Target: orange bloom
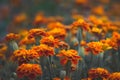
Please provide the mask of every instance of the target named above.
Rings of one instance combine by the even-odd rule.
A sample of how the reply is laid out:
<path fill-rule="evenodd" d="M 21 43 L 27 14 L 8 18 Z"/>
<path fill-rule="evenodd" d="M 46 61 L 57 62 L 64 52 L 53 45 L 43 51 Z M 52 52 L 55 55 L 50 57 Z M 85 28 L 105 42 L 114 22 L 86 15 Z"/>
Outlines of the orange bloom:
<path fill-rule="evenodd" d="M 117 46 L 120 46 L 120 33 L 116 32 L 113 32 L 112 38 L 112 42 L 113 40 L 115 42 Z"/>
<path fill-rule="evenodd" d="M 101 6 L 94 7 L 92 10 L 92 12 L 98 15 L 104 15 L 105 14 L 104 7 L 100 5 Z"/>
<path fill-rule="evenodd" d="M 68 61 L 72 62 L 71 63 L 71 67 L 74 69 L 76 69 L 76 67 L 78 63 L 79 59 L 80 61 L 81 59 L 80 55 L 79 57 L 77 51 L 75 50 L 70 49 L 72 50 L 66 50 L 68 51 L 62 50 L 61 50 L 59 54 L 56 55 L 59 57 L 60 57 L 61 61 L 60 61 L 63 66 L 67 64 Z"/>
<path fill-rule="evenodd" d="M 112 44 L 110 40 L 108 38 L 105 42 L 105 40 L 101 40 L 100 42 L 91 42 L 87 43 L 87 46 L 86 51 L 90 51 L 94 54 L 98 54 L 104 51 L 104 50 L 108 50 L 112 48 L 111 45 L 115 45 L 113 44 L 115 43 Z M 110 44 L 109 45 L 109 43 L 110 43 Z"/>
<path fill-rule="evenodd" d="M 95 25 L 99 25 L 103 24 L 103 21 L 102 20 L 97 18 L 96 16 L 92 15 L 90 16 L 89 17 L 90 22 L 91 22 Z"/>
<path fill-rule="evenodd" d="M 47 27 L 49 29 L 59 28 L 63 28 L 64 30 L 64 25 L 62 23 L 58 22 L 52 22 L 48 24 Z"/>
<path fill-rule="evenodd" d="M 110 75 L 108 78 L 108 80 L 119 80 L 120 78 L 120 72 L 115 72 L 111 74 Z"/>
<path fill-rule="evenodd" d="M 23 38 L 27 36 L 28 36 L 28 30 L 24 29 L 20 30 L 19 30 L 18 34 Z"/>
<path fill-rule="evenodd" d="M 82 5 L 80 4 L 84 5 L 88 3 L 88 0 L 75 0 L 75 3 L 79 5 Z"/>
<path fill-rule="evenodd" d="M 41 13 L 38 13 L 35 17 L 33 24 L 38 25 L 39 24 L 43 24 L 47 22 L 47 20 L 45 16 Z"/>
<path fill-rule="evenodd" d="M 59 42 L 59 40 L 58 39 L 54 39 L 54 37 L 53 36 L 49 36 L 47 37 L 43 37 L 40 41 L 41 44 L 45 44 L 52 47 L 57 47 L 57 46 Z"/>
<path fill-rule="evenodd" d="M 18 34 L 10 33 L 8 34 L 7 34 L 5 38 L 7 41 L 16 40 L 20 39 L 20 36 Z"/>
<path fill-rule="evenodd" d="M 24 63 L 28 63 L 30 60 L 34 59 L 38 59 L 39 58 L 39 54 L 34 50 L 28 50 L 24 49 L 20 49 L 15 51 L 14 52 L 11 58 L 13 62 L 14 61 L 17 61 L 19 65 Z"/>
<path fill-rule="evenodd" d="M 56 38 L 62 40 L 60 39 L 64 40 L 66 36 L 66 30 L 62 28 L 55 28 L 53 29 L 49 31 L 48 30 L 48 34 L 54 36 L 55 40 Z"/>
<path fill-rule="evenodd" d="M 83 40 L 80 42 L 80 46 L 86 46 L 87 42 L 86 44 L 86 41 Z"/>
<path fill-rule="evenodd" d="M 5 43 L 0 43 L 0 53 L 2 53 L 2 54 L 6 52 L 8 47 L 7 46 Z"/>
<path fill-rule="evenodd" d="M 95 27 L 93 27 L 91 31 L 92 33 L 96 34 L 100 34 L 102 31 L 102 29 Z"/>
<path fill-rule="evenodd" d="M 90 25 L 86 22 L 84 22 L 86 21 L 82 19 L 78 19 L 78 20 L 72 23 L 72 27 L 73 29 L 76 28 L 80 27 L 81 28 L 84 30 L 85 30 L 89 31 L 90 29 Z"/>
<path fill-rule="evenodd" d="M 42 75 L 42 71 L 40 65 L 36 64 L 24 64 L 20 65 L 17 69 L 16 72 L 19 78 L 28 77 L 30 79 L 28 80 L 32 80 L 35 79 L 38 75 Z"/>
<path fill-rule="evenodd" d="M 112 48 L 116 50 L 118 49 L 118 45 L 117 44 L 116 39 L 112 38 L 114 39 L 108 38 L 105 40 L 101 40 L 102 43 L 107 46 L 107 45 Z"/>
<path fill-rule="evenodd" d="M 32 38 L 28 39 L 28 37 L 26 37 L 20 41 L 19 44 L 22 45 L 26 45 L 35 43 L 35 38 Z"/>
<path fill-rule="evenodd" d="M 63 41 L 61 41 L 58 43 L 58 47 L 62 49 L 68 49 L 69 47 L 69 45 Z"/>
<path fill-rule="evenodd" d="M 47 36 L 46 32 L 42 29 L 31 29 L 30 31 L 29 29 L 28 38 L 32 38 L 38 36 Z"/>
<path fill-rule="evenodd" d="M 27 19 L 26 14 L 22 13 L 14 17 L 14 23 L 17 23 L 18 24 L 23 22 Z"/>
<path fill-rule="evenodd" d="M 54 48 L 52 47 L 50 47 L 44 44 L 42 44 L 38 46 L 34 46 L 33 45 L 32 50 L 34 50 L 39 53 L 40 56 L 53 56 L 54 54 Z"/>
<path fill-rule="evenodd" d="M 102 44 L 103 45 L 101 42 L 90 42 L 86 44 L 88 45 L 87 46 L 86 51 L 90 51 L 94 54 L 98 54 L 102 52 L 103 52 Z"/>
<path fill-rule="evenodd" d="M 103 68 L 94 68 L 96 69 L 92 68 L 94 69 L 90 69 L 88 73 L 89 77 L 89 78 L 93 79 L 98 78 L 102 78 L 103 80 L 103 78 L 107 79 L 108 78 L 110 74 L 109 71 Z"/>
<path fill-rule="evenodd" d="M 64 79 L 65 80 L 72 80 L 70 78 L 66 76 Z"/>

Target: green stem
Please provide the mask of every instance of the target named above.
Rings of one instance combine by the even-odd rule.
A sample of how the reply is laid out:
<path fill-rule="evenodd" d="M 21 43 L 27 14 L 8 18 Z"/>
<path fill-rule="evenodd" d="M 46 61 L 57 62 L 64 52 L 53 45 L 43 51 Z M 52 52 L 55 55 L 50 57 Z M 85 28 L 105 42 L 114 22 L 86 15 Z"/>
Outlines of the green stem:
<path fill-rule="evenodd" d="M 17 42 L 13 40 L 11 41 L 10 42 L 10 46 L 12 46 L 13 50 L 18 50 L 19 48 L 17 43 L 15 43 Z"/>

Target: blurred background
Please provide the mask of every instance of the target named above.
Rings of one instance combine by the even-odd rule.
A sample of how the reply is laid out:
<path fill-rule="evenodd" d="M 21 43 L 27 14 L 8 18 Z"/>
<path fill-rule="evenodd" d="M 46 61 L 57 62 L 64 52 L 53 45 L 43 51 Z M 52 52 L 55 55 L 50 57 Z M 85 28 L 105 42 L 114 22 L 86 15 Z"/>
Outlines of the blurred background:
<path fill-rule="evenodd" d="M 0 0 L 0 41 L 2 41 L 5 35 L 10 32 L 17 32 L 23 29 L 27 29 L 35 27 L 34 24 L 35 19 L 37 15 L 41 15 L 42 16 L 38 18 L 41 19 L 42 22 L 44 22 L 43 18 L 49 19 L 53 21 L 55 16 L 57 20 L 62 22 L 65 24 L 70 24 L 75 18 L 82 17 L 86 18 L 89 16 L 93 15 L 99 17 L 104 17 L 105 19 L 109 19 L 116 22 L 116 24 L 120 25 L 120 0 Z"/>

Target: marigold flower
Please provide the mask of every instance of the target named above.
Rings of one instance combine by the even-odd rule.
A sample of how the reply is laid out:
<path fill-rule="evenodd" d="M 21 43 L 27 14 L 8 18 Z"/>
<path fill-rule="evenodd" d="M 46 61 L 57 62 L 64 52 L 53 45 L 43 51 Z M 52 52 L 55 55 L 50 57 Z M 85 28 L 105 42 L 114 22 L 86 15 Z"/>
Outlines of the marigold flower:
<path fill-rule="evenodd" d="M 49 31 L 48 30 L 48 34 L 54 36 L 55 40 L 56 38 L 62 40 L 60 39 L 64 40 L 66 36 L 66 30 L 62 28 L 63 29 L 59 28 L 55 28 L 53 29 Z"/>
<path fill-rule="evenodd" d="M 88 0 L 75 0 L 75 3 L 79 5 L 82 5 L 80 4 L 84 5 L 88 3 Z"/>
<path fill-rule="evenodd" d="M 21 30 L 17 33 L 23 38 L 27 36 L 28 36 L 28 30 L 24 29 Z"/>
<path fill-rule="evenodd" d="M 8 34 L 7 34 L 5 38 L 7 41 L 16 40 L 20 39 L 20 36 L 18 34 L 10 33 Z"/>
<path fill-rule="evenodd" d="M 33 23 L 34 24 L 36 25 L 46 23 L 47 21 L 46 17 L 42 14 L 40 13 L 36 15 L 34 20 Z"/>
<path fill-rule="evenodd" d="M 33 29 L 29 30 L 28 38 L 32 38 L 38 36 L 47 36 L 47 33 L 42 29 Z"/>
<path fill-rule="evenodd" d="M 87 46 L 86 51 L 90 51 L 94 54 L 98 54 L 104 51 L 105 50 L 111 49 L 112 47 L 107 43 L 106 43 L 102 40 L 99 42 L 91 42 L 87 43 Z"/>
<path fill-rule="evenodd" d="M 22 14 L 18 14 L 18 15 L 14 17 L 14 23 L 17 23 L 18 24 L 25 21 L 27 18 L 25 13 L 20 13 Z"/>
<path fill-rule="evenodd" d="M 92 15 L 91 16 L 90 15 L 88 19 L 91 20 L 89 21 L 96 25 L 102 25 L 103 23 L 103 21 L 102 20 L 97 18 L 96 16 Z"/>
<path fill-rule="evenodd" d="M 101 40 L 99 41 L 103 43 L 103 50 L 107 50 L 112 48 L 112 44 L 113 46 L 114 44 L 113 45 L 108 37 L 106 40 Z"/>
<path fill-rule="evenodd" d="M 39 54 L 34 50 L 28 50 L 24 49 L 20 49 L 15 51 L 14 51 L 13 55 L 11 57 L 12 61 L 17 61 L 19 65 L 24 63 L 28 63 L 30 60 L 34 59 L 38 59 L 39 58 Z"/>
<path fill-rule="evenodd" d="M 58 39 L 54 39 L 54 37 L 53 36 L 49 36 L 47 37 L 43 37 L 40 41 L 41 44 L 45 44 L 52 47 L 57 47 L 57 46 L 59 42 L 59 40 Z"/>
<path fill-rule="evenodd" d="M 34 46 L 33 45 L 32 50 L 34 50 L 39 53 L 40 56 L 53 56 L 54 54 L 54 48 L 52 47 L 50 47 L 44 44 L 40 44 L 39 46 Z"/>
<path fill-rule="evenodd" d="M 110 75 L 108 78 L 108 80 L 119 80 L 120 78 L 120 72 L 115 72 L 111 74 Z"/>
<path fill-rule="evenodd" d="M 82 40 L 80 43 L 80 46 L 86 46 L 87 45 L 86 41 Z"/>
<path fill-rule="evenodd" d="M 103 45 L 101 42 L 89 42 L 88 44 L 87 42 L 87 47 L 86 49 L 85 47 L 86 51 L 90 51 L 94 54 L 100 54 L 98 53 L 103 52 L 102 44 Z"/>
<path fill-rule="evenodd" d="M 112 42 L 113 41 L 118 45 L 116 46 L 120 46 L 120 33 L 116 32 L 113 32 L 112 38 Z"/>
<path fill-rule="evenodd" d="M 96 34 L 100 34 L 102 31 L 102 29 L 95 27 L 93 27 L 91 31 L 92 33 Z"/>
<path fill-rule="evenodd" d="M 22 45 L 26 45 L 35 43 L 35 38 L 32 38 L 28 39 L 28 37 L 26 37 L 20 41 L 19 44 Z"/>
<path fill-rule="evenodd" d="M 90 25 L 86 22 L 84 22 L 86 21 L 82 19 L 78 19 L 78 20 L 72 23 L 72 29 L 76 28 L 77 27 L 78 28 L 79 27 L 83 29 L 84 30 L 85 30 L 89 31 L 90 29 Z"/>
<path fill-rule="evenodd" d="M 5 43 L 0 43 L 0 53 L 2 53 L 2 54 L 6 52 L 8 47 L 7 46 Z"/>
<path fill-rule="evenodd" d="M 17 69 L 16 72 L 19 78 L 28 77 L 30 79 L 28 80 L 32 80 L 35 79 L 38 75 L 42 75 L 42 71 L 40 65 L 36 64 L 24 64 L 20 65 Z"/>
<path fill-rule="evenodd" d="M 64 25 L 62 23 L 58 22 L 52 22 L 48 24 L 47 27 L 49 29 L 59 28 L 63 28 L 64 30 Z"/>
<path fill-rule="evenodd" d="M 63 41 L 61 41 L 58 43 L 58 47 L 62 49 L 68 49 L 69 47 L 69 45 Z"/>
<path fill-rule="evenodd" d="M 109 49 L 113 48 L 113 49 L 117 50 L 118 48 L 117 44 L 115 40 L 115 39 L 108 38 L 105 40 L 101 40 L 101 41 L 105 46 L 106 44 L 106 50 L 108 48 Z M 108 46 L 108 47 L 107 48 L 107 46 Z"/>
<path fill-rule="evenodd" d="M 100 5 L 101 6 L 97 6 L 92 9 L 92 12 L 98 15 L 104 15 L 105 14 L 104 7 Z"/>
<path fill-rule="evenodd" d="M 108 78 L 110 74 L 109 71 L 103 68 L 93 68 L 91 69 L 90 69 L 88 73 L 89 77 L 89 78 L 93 79 L 98 78 L 100 78 L 105 79 L 103 78 L 107 79 Z"/>
<path fill-rule="evenodd" d="M 58 58 L 59 56 L 61 60 L 60 61 L 63 66 L 67 64 L 68 61 L 72 62 L 71 63 L 71 68 L 76 69 L 76 67 L 78 63 L 79 59 L 80 61 L 81 59 L 80 55 L 79 57 L 77 51 L 75 50 L 69 49 L 71 50 L 64 51 L 66 50 L 61 50 L 59 54 L 57 54 Z"/>
<path fill-rule="evenodd" d="M 72 80 L 67 76 L 63 79 L 66 80 Z"/>

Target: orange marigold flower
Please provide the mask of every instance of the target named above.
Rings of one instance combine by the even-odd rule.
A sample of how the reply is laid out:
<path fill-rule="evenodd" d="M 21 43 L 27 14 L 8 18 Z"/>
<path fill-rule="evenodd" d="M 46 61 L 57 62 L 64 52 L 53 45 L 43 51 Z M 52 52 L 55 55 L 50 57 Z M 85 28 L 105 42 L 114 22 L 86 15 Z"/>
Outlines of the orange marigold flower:
<path fill-rule="evenodd" d="M 66 80 L 72 80 L 67 76 L 63 79 Z"/>
<path fill-rule="evenodd" d="M 86 51 L 90 51 L 94 54 L 98 54 L 102 52 L 103 52 L 103 48 L 102 45 L 104 45 L 100 42 L 89 42 L 88 44 L 87 42 L 87 47 L 86 49 L 85 47 Z"/>
<path fill-rule="evenodd" d="M 91 20 L 89 21 L 96 25 L 102 25 L 103 23 L 103 21 L 102 20 L 97 18 L 96 16 L 92 15 L 91 16 L 90 15 L 88 19 Z"/>
<path fill-rule="evenodd" d="M 34 22 L 33 20 L 33 24 L 38 25 L 39 24 L 43 24 L 47 22 L 47 20 L 45 16 L 43 14 L 39 13 L 35 16 Z"/>
<path fill-rule="evenodd" d="M 18 34 L 10 33 L 8 34 L 7 34 L 5 38 L 7 41 L 16 40 L 20 39 L 20 36 Z"/>
<path fill-rule="evenodd" d="M 52 47 L 50 47 L 44 44 L 40 44 L 39 46 L 34 46 L 33 45 L 32 50 L 34 50 L 39 53 L 40 56 L 53 56 L 54 54 L 54 48 Z"/>
<path fill-rule="evenodd" d="M 60 61 L 63 66 L 67 64 L 68 61 L 72 62 L 71 63 L 71 68 L 76 69 L 76 67 L 78 63 L 79 60 L 81 60 L 81 58 L 82 57 L 78 56 L 78 52 L 75 50 L 69 49 L 71 50 L 64 51 L 66 50 L 61 50 L 59 54 L 57 54 L 58 58 L 59 56 L 61 60 Z"/>
<path fill-rule="evenodd" d="M 88 0 L 75 0 L 75 3 L 79 5 L 82 5 L 80 4 L 84 5 L 88 3 Z"/>
<path fill-rule="evenodd" d="M 103 68 L 94 68 L 96 69 L 93 68 L 89 70 L 88 74 L 91 79 L 100 78 L 105 79 L 103 78 L 107 79 L 108 78 L 110 74 L 109 71 Z"/>
<path fill-rule="evenodd" d="M 41 29 L 36 29 L 38 28 L 29 30 L 28 38 L 32 38 L 38 36 L 47 36 L 47 32 L 46 34 L 45 30 Z"/>
<path fill-rule="evenodd" d="M 16 72 L 19 78 L 28 77 L 30 79 L 28 80 L 32 80 L 35 79 L 38 75 L 42 75 L 42 71 L 40 65 L 36 64 L 24 64 L 20 65 L 17 69 Z"/>
<path fill-rule="evenodd" d="M 35 38 L 32 38 L 28 39 L 28 37 L 26 37 L 20 41 L 19 44 L 22 45 L 26 45 L 35 43 Z"/>
<path fill-rule="evenodd" d="M 24 63 L 28 63 L 30 60 L 34 59 L 38 59 L 39 58 L 39 54 L 34 50 L 28 50 L 24 49 L 20 49 L 15 51 L 14 52 L 11 58 L 13 61 L 17 61 L 19 65 Z"/>
<path fill-rule="evenodd" d="M 110 75 L 108 78 L 108 80 L 119 80 L 120 78 L 120 72 L 115 72 L 111 74 Z"/>
<path fill-rule="evenodd" d="M 68 49 L 69 47 L 69 45 L 63 41 L 61 41 L 58 43 L 58 47 L 62 49 Z"/>
<path fill-rule="evenodd" d="M 80 46 L 86 46 L 87 45 L 86 41 L 82 40 L 80 43 Z"/>
<path fill-rule="evenodd" d="M 49 36 L 47 37 L 43 37 L 40 41 L 41 44 L 45 44 L 52 47 L 57 47 L 57 46 L 59 42 L 59 40 L 58 39 L 54 39 L 54 37 L 53 36 Z"/>
<path fill-rule="evenodd" d="M 112 42 L 113 41 L 118 45 L 116 46 L 120 46 L 120 33 L 116 32 L 113 32 L 112 38 Z"/>
<path fill-rule="evenodd" d="M 64 28 L 64 25 L 62 23 L 58 22 L 52 22 L 47 25 L 48 29 L 60 28 Z"/>
<path fill-rule="evenodd" d="M 25 21 L 27 18 L 25 13 L 20 13 L 22 14 L 18 14 L 18 15 L 14 17 L 14 23 L 17 23 L 18 24 Z"/>
<path fill-rule="evenodd" d="M 93 27 L 91 31 L 92 33 L 96 34 L 100 34 L 102 31 L 102 29 L 95 27 Z"/>
<path fill-rule="evenodd" d="M 78 19 L 78 20 L 72 23 L 72 29 L 80 27 L 81 28 L 84 30 L 85 30 L 89 31 L 90 29 L 90 25 L 86 22 L 84 22 L 86 21 L 82 19 Z"/>
<path fill-rule="evenodd" d="M 5 43 L 0 43 L 0 53 L 2 53 L 2 54 L 6 52 L 8 47 L 7 46 Z"/>
<path fill-rule="evenodd" d="M 110 47 L 107 48 L 111 49 L 112 48 L 116 50 L 118 49 L 117 43 L 116 43 L 115 39 L 108 38 L 105 40 L 101 40 L 101 42 L 105 45 Z"/>
<path fill-rule="evenodd" d="M 49 31 L 48 30 L 48 34 L 54 36 L 55 40 L 56 38 L 62 40 L 60 39 L 64 40 L 66 36 L 66 30 L 62 28 L 55 28 L 53 29 Z"/>
<path fill-rule="evenodd" d="M 104 15 L 105 14 L 104 7 L 100 5 L 101 6 L 97 6 L 92 9 L 92 12 L 98 15 Z"/>

